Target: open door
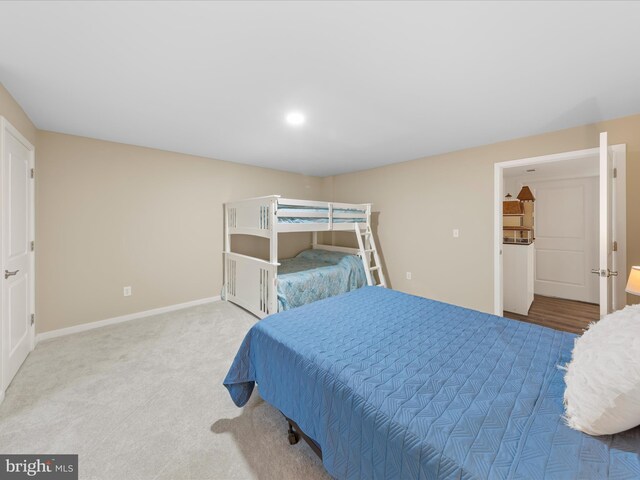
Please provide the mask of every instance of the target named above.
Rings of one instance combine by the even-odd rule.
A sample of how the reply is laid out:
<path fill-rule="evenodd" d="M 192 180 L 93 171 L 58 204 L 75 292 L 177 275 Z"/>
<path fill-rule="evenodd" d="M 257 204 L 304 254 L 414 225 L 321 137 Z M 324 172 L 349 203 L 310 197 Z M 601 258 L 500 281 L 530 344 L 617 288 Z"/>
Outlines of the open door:
<path fill-rule="evenodd" d="M 9 384 L 33 347 L 34 343 L 34 297 L 33 269 L 34 253 L 32 249 L 33 227 L 33 188 L 34 148 L 24 137 L 4 119 L 0 117 L 0 177 L 0 197 L 1 201 L 0 216 L 1 233 L 0 238 L 0 258 L 1 264 L 0 283 L 1 303 L 0 314 L 2 337 L 2 345 L 0 349 L 2 364 L 2 379 L 0 383 L 0 397 Z"/>
<path fill-rule="evenodd" d="M 600 308 L 600 318 L 613 311 L 613 285 L 612 276 L 616 276 L 617 272 L 613 271 L 613 158 L 609 151 L 607 132 L 601 132 L 600 137 L 599 157 L 600 155 L 599 182 L 599 227 L 600 231 L 599 240 L 599 268 L 592 271 L 600 276 L 599 292 Z"/>

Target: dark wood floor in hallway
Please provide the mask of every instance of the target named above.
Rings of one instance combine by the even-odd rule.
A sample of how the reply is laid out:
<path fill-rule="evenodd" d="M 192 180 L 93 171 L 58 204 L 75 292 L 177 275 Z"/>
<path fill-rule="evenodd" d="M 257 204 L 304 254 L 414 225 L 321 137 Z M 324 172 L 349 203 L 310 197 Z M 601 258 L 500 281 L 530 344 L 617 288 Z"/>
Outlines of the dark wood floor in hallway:
<path fill-rule="evenodd" d="M 590 323 L 599 319 L 599 305 L 557 298 L 535 295 L 534 300 L 527 316 L 509 312 L 503 312 L 505 317 L 524 321 L 537 324 L 551 328 L 570 332 L 580 334 L 587 328 Z"/>

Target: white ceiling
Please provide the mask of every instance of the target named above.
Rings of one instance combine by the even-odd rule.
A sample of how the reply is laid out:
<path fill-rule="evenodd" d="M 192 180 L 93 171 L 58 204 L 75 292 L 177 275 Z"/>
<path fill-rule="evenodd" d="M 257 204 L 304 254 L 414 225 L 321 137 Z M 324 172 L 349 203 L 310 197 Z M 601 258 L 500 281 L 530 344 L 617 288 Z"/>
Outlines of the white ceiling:
<path fill-rule="evenodd" d="M 586 2 L 495 3 L 427 2 L 0 2 L 0 79 L 40 129 L 56 131 L 316 175 L 342 173 L 603 120 L 640 112 L 640 36 L 638 30 L 640 3 Z M 294 109 L 306 113 L 307 123 L 295 129 L 285 124 L 284 115 Z"/>

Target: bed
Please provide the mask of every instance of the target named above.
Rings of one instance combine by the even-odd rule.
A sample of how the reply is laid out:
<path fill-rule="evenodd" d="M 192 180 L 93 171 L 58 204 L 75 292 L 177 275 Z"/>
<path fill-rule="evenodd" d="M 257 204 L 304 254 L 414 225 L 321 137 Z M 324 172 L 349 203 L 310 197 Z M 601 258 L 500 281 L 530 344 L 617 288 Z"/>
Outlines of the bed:
<path fill-rule="evenodd" d="M 277 290 L 279 311 L 289 310 L 306 304 L 360 288 L 366 284 L 366 278 L 363 264 L 360 258 L 351 254 L 320 249 L 310 249 L 302 252 L 293 258 L 282 260 L 278 269 Z"/>
<path fill-rule="evenodd" d="M 437 478 L 562 478 L 640 478 L 640 428 L 612 436 L 592 437 L 568 428 L 562 419 L 564 382 L 561 366 L 569 360 L 575 335 L 376 287 L 367 287 L 271 316 L 256 324 L 247 334 L 224 382 L 237 406 L 246 404 L 256 383 L 263 398 L 290 419 L 320 448 L 325 469 L 335 478 L 395 478 L 412 479 Z"/>
<path fill-rule="evenodd" d="M 312 249 L 357 255 L 361 262 L 366 285 L 387 285 L 371 227 L 371 204 L 355 204 L 293 199 L 272 195 L 224 203 L 225 230 L 223 298 L 240 306 L 262 319 L 270 314 L 353 289 L 353 287 L 345 288 L 345 279 L 338 279 L 336 275 L 347 263 L 354 263 L 353 259 L 333 263 L 332 273 L 324 275 L 320 272 L 300 274 L 294 277 L 289 276 L 288 265 L 294 265 L 288 260 L 279 259 L 279 241 L 284 241 L 287 233 L 310 232 Z M 268 260 L 231 251 L 231 238 L 235 235 L 249 235 L 269 240 L 269 256 Z M 322 244 L 317 233 L 334 231 L 352 232 L 359 246 L 355 248 Z M 346 281 L 351 281 L 354 274 L 350 274 Z M 323 280 L 329 281 L 328 285 L 322 285 Z M 307 270 L 316 269 L 312 264 Z"/>

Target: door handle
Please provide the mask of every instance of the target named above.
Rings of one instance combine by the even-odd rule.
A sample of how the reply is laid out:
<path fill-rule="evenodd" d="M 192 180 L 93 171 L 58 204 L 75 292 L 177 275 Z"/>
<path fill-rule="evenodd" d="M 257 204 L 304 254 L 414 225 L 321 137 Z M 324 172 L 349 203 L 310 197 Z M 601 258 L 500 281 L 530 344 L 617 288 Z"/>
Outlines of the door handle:
<path fill-rule="evenodd" d="M 20 270 L 16 270 L 12 272 L 5 270 L 4 277 L 5 275 L 5 279 L 7 279 L 11 276 L 16 276 L 19 271 Z"/>
<path fill-rule="evenodd" d="M 592 274 L 596 274 L 602 277 L 605 277 L 618 276 L 618 272 L 616 271 L 612 271 L 608 269 L 606 270 L 592 269 L 591 272 Z"/>

